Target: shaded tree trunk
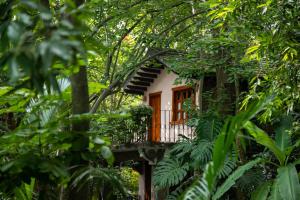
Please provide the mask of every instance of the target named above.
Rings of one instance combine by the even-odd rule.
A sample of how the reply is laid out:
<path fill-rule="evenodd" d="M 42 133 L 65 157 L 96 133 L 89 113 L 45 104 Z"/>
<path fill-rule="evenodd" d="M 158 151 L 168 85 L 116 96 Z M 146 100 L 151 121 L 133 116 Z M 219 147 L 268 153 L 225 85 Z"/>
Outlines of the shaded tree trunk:
<path fill-rule="evenodd" d="M 81 66 L 78 72 L 71 76 L 72 100 L 72 115 L 77 115 L 82 114 L 89 113 L 89 99 L 88 86 L 87 71 L 86 66 Z M 74 135 L 72 146 L 72 157 L 71 166 L 78 165 L 84 165 L 89 163 L 81 158 L 81 154 L 87 151 L 89 141 L 87 136 L 83 133 L 89 130 L 89 119 L 79 119 L 81 120 L 76 120 L 72 122 L 72 131 Z M 84 200 L 89 199 L 89 189 L 87 185 L 79 190 L 76 188 L 70 188 L 69 195 L 68 195 L 70 200 Z M 82 0 L 74 0 L 78 7 L 85 2 Z"/>
<path fill-rule="evenodd" d="M 226 75 L 223 68 L 222 67 L 218 67 L 216 71 L 216 78 L 217 84 L 216 82 L 217 96 L 217 108 L 220 114 L 224 114 L 226 109 L 226 105 L 222 104 L 224 103 L 225 87 Z"/>
<path fill-rule="evenodd" d="M 86 67 L 81 66 L 79 72 L 71 76 L 72 97 L 72 113 L 73 115 L 80 114 L 89 113 L 89 103 L 88 84 Z M 86 120 L 75 121 L 72 125 L 72 130 L 76 132 L 80 132 L 89 130 L 89 120 L 84 119 Z"/>

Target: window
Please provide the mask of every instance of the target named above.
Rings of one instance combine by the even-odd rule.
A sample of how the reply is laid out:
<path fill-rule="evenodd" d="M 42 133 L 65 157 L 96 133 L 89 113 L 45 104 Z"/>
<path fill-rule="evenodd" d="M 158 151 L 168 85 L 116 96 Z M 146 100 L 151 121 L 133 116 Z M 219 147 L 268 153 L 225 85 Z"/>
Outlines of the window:
<path fill-rule="evenodd" d="M 183 105 L 184 101 L 188 99 L 188 98 L 192 98 L 193 102 L 194 100 L 194 92 L 192 88 L 184 86 L 181 87 L 173 88 L 173 122 L 183 123 L 187 118 L 187 114 L 185 113 L 183 109 Z"/>

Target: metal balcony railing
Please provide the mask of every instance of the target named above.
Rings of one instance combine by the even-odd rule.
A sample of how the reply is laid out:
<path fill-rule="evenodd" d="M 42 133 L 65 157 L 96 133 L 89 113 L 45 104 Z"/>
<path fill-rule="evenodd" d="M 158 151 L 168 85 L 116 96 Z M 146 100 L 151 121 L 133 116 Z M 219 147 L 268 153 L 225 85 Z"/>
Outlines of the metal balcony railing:
<path fill-rule="evenodd" d="M 143 123 L 139 126 L 126 131 L 125 132 L 129 134 L 121 138 L 123 139 L 111 137 L 113 144 L 127 144 L 150 143 L 174 143 L 184 138 L 184 137 L 192 139 L 194 138 L 194 128 L 187 125 L 187 121 L 188 121 L 186 113 L 180 112 L 182 113 L 176 113 L 177 117 L 175 117 L 173 112 L 170 110 L 161 110 L 160 113 L 153 112 L 152 117 L 148 119 L 141 119 Z M 173 120 L 176 118 L 177 120 Z"/>

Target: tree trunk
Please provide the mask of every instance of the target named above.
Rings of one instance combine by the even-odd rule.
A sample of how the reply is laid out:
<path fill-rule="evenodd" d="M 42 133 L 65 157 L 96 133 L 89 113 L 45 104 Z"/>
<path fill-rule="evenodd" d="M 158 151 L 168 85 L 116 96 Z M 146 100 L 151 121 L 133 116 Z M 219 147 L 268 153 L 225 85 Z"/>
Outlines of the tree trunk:
<path fill-rule="evenodd" d="M 200 79 L 199 83 L 199 87 L 198 92 L 199 90 L 198 99 L 198 104 L 200 112 L 202 113 L 203 109 L 203 89 L 204 79 L 206 77 L 201 78 L 203 79 Z"/>
<path fill-rule="evenodd" d="M 220 114 L 224 114 L 226 109 L 226 105 L 222 104 L 224 103 L 225 93 L 225 87 L 226 75 L 223 68 L 222 67 L 218 67 L 216 71 L 216 78 L 217 84 L 216 82 L 217 92 L 217 108 Z"/>
<path fill-rule="evenodd" d="M 237 75 L 235 73 L 234 77 L 235 81 L 235 113 L 236 115 L 239 111 L 239 103 L 240 89 L 239 80 Z M 241 162 L 244 163 L 246 162 L 245 152 L 244 151 L 241 143 L 240 136 L 242 133 L 241 131 L 236 137 L 236 144 L 238 152 L 239 157 Z"/>
<path fill-rule="evenodd" d="M 80 67 L 80 69 L 78 73 L 72 75 L 71 77 L 72 97 L 72 114 L 75 115 L 80 114 L 89 113 L 89 100 L 88 87 L 87 74 L 86 67 Z M 76 132 L 80 132 L 89 130 L 89 120 L 80 120 L 80 122 L 76 121 L 72 124 L 72 130 Z"/>
<path fill-rule="evenodd" d="M 72 100 L 72 115 L 86 114 L 89 113 L 89 102 L 88 85 L 86 67 L 80 67 L 79 72 L 71 76 Z M 89 163 L 81 158 L 81 154 L 87 151 L 88 146 L 89 142 L 88 137 L 83 133 L 89 130 L 89 119 L 81 119 L 79 120 L 74 120 L 72 123 L 72 131 L 73 135 L 72 150 L 72 157 L 71 166 L 82 165 L 86 165 Z M 70 188 L 68 196 L 70 200 L 84 200 L 89 198 L 89 193 L 88 184 L 86 186 L 79 190 L 76 188 Z"/>

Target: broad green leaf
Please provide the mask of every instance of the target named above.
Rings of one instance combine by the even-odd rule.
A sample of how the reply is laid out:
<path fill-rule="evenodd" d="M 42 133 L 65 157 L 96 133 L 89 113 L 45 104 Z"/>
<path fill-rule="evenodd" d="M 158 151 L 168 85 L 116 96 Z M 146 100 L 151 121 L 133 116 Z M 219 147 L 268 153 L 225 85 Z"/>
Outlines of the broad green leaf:
<path fill-rule="evenodd" d="M 108 164 L 112 165 L 114 160 L 113 154 L 112 153 L 109 147 L 105 146 L 101 147 L 101 154 L 103 157 L 108 163 Z"/>
<path fill-rule="evenodd" d="M 88 82 L 89 92 L 91 94 L 98 93 L 103 89 L 107 88 L 107 86 L 103 84 L 95 82 Z"/>
<path fill-rule="evenodd" d="M 4 87 L 0 87 L 0 96 L 1 96 L 13 89 L 12 87 L 6 86 L 2 86 Z"/>
<path fill-rule="evenodd" d="M 251 200 L 266 200 L 268 197 L 268 195 L 270 191 L 271 185 L 272 183 L 269 181 L 268 181 L 264 183 L 257 188 L 251 195 Z"/>
<path fill-rule="evenodd" d="M 223 127 L 220 135 L 216 139 L 213 151 L 213 162 L 208 165 L 205 171 L 205 178 L 208 188 L 211 193 L 214 188 L 216 179 L 218 175 L 224 164 L 227 154 L 231 148 L 234 140 L 236 136 L 249 120 L 250 120 L 265 107 L 265 105 L 269 103 L 273 98 L 269 97 L 264 97 L 259 101 L 251 104 L 246 111 L 240 113 L 234 117 L 227 120 Z"/>
<path fill-rule="evenodd" d="M 276 179 L 273 184 L 271 192 L 271 194 L 268 200 L 283 200 L 281 197 L 279 190 L 278 181 L 277 179 Z"/>
<path fill-rule="evenodd" d="M 258 159 L 253 160 L 242 166 L 241 166 L 230 175 L 225 181 L 217 190 L 213 196 L 212 199 L 215 200 L 219 199 L 225 193 L 235 184 L 236 180 L 237 180 L 248 170 L 255 166 L 260 162 L 263 160 L 260 158 L 256 158 Z"/>
<path fill-rule="evenodd" d="M 258 143 L 266 147 L 274 153 L 276 157 L 279 161 L 281 165 L 283 165 L 285 160 L 285 154 L 277 147 L 275 143 L 263 130 L 259 128 L 253 123 L 249 121 L 249 122 L 246 123 L 245 128 L 248 131 L 251 136 L 253 136 L 257 143 Z"/>
<path fill-rule="evenodd" d="M 105 144 L 105 141 L 98 137 L 97 137 L 93 140 L 94 142 L 94 143 L 102 145 Z"/>
<path fill-rule="evenodd" d="M 288 130 L 291 130 L 292 128 L 292 118 L 288 116 L 287 116 L 282 119 L 282 120 L 279 127 L 275 130 L 276 133 L 275 137 L 275 141 L 278 148 L 283 152 L 285 152 L 287 147 L 289 147 L 291 142 L 291 138 L 288 132 Z"/>
<path fill-rule="evenodd" d="M 11 82 L 15 82 L 19 79 L 20 75 L 19 69 L 19 65 L 16 59 L 17 58 L 11 58 L 13 59 L 9 60 L 9 72 L 10 80 Z"/>
<path fill-rule="evenodd" d="M 13 41 L 16 42 L 19 40 L 22 33 L 22 29 L 20 25 L 14 22 L 12 23 L 8 26 L 8 28 L 7 33 L 9 38 Z"/>
<path fill-rule="evenodd" d="M 299 200 L 300 194 L 300 187 L 298 175 L 295 166 L 290 164 L 290 165 L 283 167 L 279 168 L 278 171 L 278 177 L 277 175 L 279 191 L 282 198 L 282 199 L 289 200 Z"/>
<path fill-rule="evenodd" d="M 158 162 L 153 175 L 153 181 L 154 185 L 158 188 L 172 187 L 178 184 L 184 179 L 187 174 L 189 167 L 187 163 L 182 164 L 176 159 L 166 158 L 159 162 Z"/>
<path fill-rule="evenodd" d="M 67 61 L 71 59 L 71 54 L 70 50 L 65 44 L 57 42 L 58 41 L 54 41 L 48 44 L 50 49 L 51 49 L 51 52 L 61 58 Z"/>

